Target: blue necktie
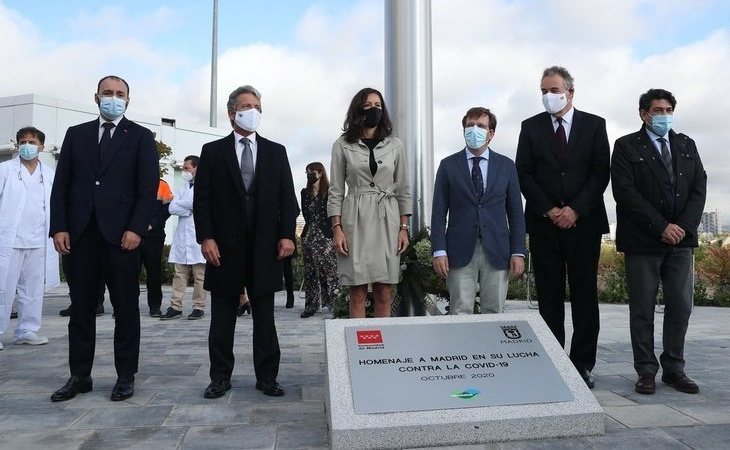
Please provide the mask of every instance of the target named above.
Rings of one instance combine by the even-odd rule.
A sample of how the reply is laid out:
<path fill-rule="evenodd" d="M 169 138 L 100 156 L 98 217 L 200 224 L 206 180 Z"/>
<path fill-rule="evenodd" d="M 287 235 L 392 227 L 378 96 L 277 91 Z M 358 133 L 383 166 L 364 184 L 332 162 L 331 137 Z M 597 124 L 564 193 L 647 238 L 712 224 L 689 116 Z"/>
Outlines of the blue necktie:
<path fill-rule="evenodd" d="M 477 199 L 480 200 L 483 194 L 483 190 L 484 190 L 482 173 L 480 167 L 480 161 L 485 158 L 478 156 L 472 157 L 472 169 L 471 176 L 475 191 L 477 195 Z"/>

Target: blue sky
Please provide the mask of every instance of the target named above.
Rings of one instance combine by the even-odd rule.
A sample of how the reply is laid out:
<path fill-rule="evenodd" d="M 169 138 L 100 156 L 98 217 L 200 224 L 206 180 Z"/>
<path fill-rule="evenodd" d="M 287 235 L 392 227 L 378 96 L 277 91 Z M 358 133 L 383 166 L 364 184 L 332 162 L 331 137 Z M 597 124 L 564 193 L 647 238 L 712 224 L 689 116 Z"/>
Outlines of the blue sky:
<path fill-rule="evenodd" d="M 730 69 L 730 0 L 616 0 L 600 2 L 585 0 L 432 0 L 434 135 L 434 162 L 464 146 L 459 120 L 467 108 L 478 105 L 492 108 L 500 120 L 492 149 L 513 158 L 521 121 L 542 110 L 538 85 L 542 69 L 553 64 L 566 65 L 576 80 L 575 107 L 606 117 L 610 141 L 639 128 L 637 97 L 652 86 L 672 90 L 678 100 L 674 128 L 694 138 L 709 170 L 708 209 L 723 209 L 730 218 L 730 171 L 724 147 L 730 140 L 730 130 L 723 121 L 730 116 L 730 104 L 717 95 L 725 90 Z M 0 0 L 0 60 L 18 63 L 13 69 L 0 71 L 0 97 L 32 93 L 91 103 L 97 79 L 109 73 L 122 74 L 131 84 L 132 107 L 136 112 L 179 119 L 203 127 L 208 121 L 212 0 L 142 0 L 116 1 Z M 353 94 L 365 85 L 384 89 L 384 4 L 382 0 L 331 0 L 309 1 L 219 0 L 219 65 L 218 106 L 223 105 L 228 92 L 240 84 L 252 84 L 262 91 L 264 111 L 260 132 L 286 145 L 297 177 L 308 161 L 319 160 L 328 165 L 331 144 L 338 136 L 346 107 Z M 226 124 L 225 111 L 219 106 L 219 124 Z"/>

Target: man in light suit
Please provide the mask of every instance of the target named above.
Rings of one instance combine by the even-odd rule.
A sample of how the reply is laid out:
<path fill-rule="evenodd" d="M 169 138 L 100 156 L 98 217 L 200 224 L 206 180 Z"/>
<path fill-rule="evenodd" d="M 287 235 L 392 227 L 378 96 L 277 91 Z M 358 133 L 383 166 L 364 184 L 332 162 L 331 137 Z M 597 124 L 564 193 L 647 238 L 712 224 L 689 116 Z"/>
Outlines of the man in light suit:
<path fill-rule="evenodd" d="M 570 359 L 589 388 L 595 387 L 591 371 L 595 365 L 599 325 L 599 313 L 597 299 L 597 272 L 602 234 L 609 232 L 603 195 L 609 180 L 609 149 L 605 119 L 576 109 L 572 105 L 574 90 L 573 78 L 564 67 L 553 66 L 544 70 L 540 86 L 546 111 L 523 121 L 516 156 L 516 163 L 521 189 L 526 200 L 525 217 L 535 278 L 540 313 L 560 344 L 565 344 L 564 322 L 567 272 L 574 331 L 570 348 Z"/>
<path fill-rule="evenodd" d="M 517 276 L 523 272 L 526 251 L 524 219 L 519 185 L 515 164 L 508 158 L 489 149 L 489 142 L 493 139 L 497 123 L 496 117 L 488 108 L 475 107 L 468 110 L 462 120 L 466 148 L 442 160 L 437 172 L 434 190 L 431 225 L 434 254 L 433 265 L 436 272 L 446 279 L 450 297 L 449 314 L 472 314 L 478 284 L 481 312 L 498 313 L 503 311 L 510 274 Z"/>
<path fill-rule="evenodd" d="M 270 396 L 283 396 L 284 391 L 277 381 L 280 353 L 274 318 L 274 293 L 282 288 L 282 260 L 293 253 L 298 206 L 285 147 L 256 133 L 261 118 L 261 94 L 249 85 L 236 88 L 229 96 L 226 109 L 234 132 L 223 138 L 203 145 L 195 180 L 193 210 L 197 239 L 207 262 L 204 286 L 211 294 L 211 320 L 209 333 L 210 383 L 203 396 L 210 399 L 221 397 L 231 388 L 231 378 L 234 366 L 234 334 L 240 295 L 246 289 L 249 297 L 253 322 L 253 360 L 257 389 Z"/>
<path fill-rule="evenodd" d="M 93 388 L 91 373 L 95 350 L 97 293 L 102 277 L 108 287 L 115 315 L 114 358 L 118 378 L 111 395 L 112 402 L 132 397 L 134 390 L 134 376 L 138 369 L 140 333 L 138 268 L 140 255 L 139 248 L 142 237 L 146 235 L 153 211 L 158 183 L 158 156 L 151 131 L 123 117 L 129 102 L 129 87 L 126 81 L 116 76 L 106 76 L 100 80 L 95 98 L 100 110 L 100 118 L 71 127 L 67 131 L 62 145 L 51 196 L 50 234 L 53 238 L 56 250 L 68 258 L 68 275 L 73 286 L 72 304 L 69 325 L 69 362 L 71 376 L 65 385 L 51 396 L 51 401 L 66 401 Z"/>

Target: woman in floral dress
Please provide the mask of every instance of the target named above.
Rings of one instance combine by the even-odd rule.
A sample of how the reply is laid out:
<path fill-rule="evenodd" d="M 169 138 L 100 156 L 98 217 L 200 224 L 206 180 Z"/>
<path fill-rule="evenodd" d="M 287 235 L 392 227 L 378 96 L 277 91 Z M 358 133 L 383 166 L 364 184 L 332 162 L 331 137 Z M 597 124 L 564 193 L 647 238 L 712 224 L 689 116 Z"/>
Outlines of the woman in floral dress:
<path fill-rule="evenodd" d="M 339 286 L 336 255 L 332 243 L 332 231 L 327 213 L 329 183 L 324 166 L 319 162 L 312 162 L 306 166 L 307 178 L 307 187 L 301 191 L 301 199 L 302 211 L 305 223 L 302 233 L 302 241 L 304 261 L 304 274 L 305 308 L 301 315 L 303 319 L 311 316 L 320 308 L 320 299 L 323 306 L 331 306 Z"/>

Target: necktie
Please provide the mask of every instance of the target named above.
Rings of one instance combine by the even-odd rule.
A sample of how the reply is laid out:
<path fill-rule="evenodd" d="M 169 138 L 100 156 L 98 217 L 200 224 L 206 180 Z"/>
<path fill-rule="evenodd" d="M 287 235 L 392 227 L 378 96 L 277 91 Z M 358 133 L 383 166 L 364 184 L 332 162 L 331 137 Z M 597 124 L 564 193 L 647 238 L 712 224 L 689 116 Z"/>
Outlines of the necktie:
<path fill-rule="evenodd" d="M 99 143 L 99 160 L 101 161 L 108 150 L 110 145 L 111 137 L 111 131 L 116 125 L 112 122 L 106 122 L 101 125 L 104 129 L 101 139 Z"/>
<path fill-rule="evenodd" d="M 558 126 L 555 132 L 555 136 L 557 148 L 557 153 L 560 160 L 562 162 L 564 161 L 567 155 L 567 140 L 564 126 L 562 117 L 555 118 L 558 122 Z"/>
<path fill-rule="evenodd" d="M 663 137 L 656 140 L 660 142 L 662 160 L 665 168 L 667 170 L 669 177 L 671 183 L 674 184 L 674 174 L 672 162 L 672 158 L 668 148 L 666 138 L 665 140 Z"/>
<path fill-rule="evenodd" d="M 247 138 L 243 138 L 239 141 L 243 144 L 244 148 L 242 152 L 240 164 L 240 169 L 244 185 L 247 191 L 248 191 L 251 185 L 254 175 L 254 171 L 253 158 L 251 149 L 250 144 L 250 140 Z"/>
<path fill-rule="evenodd" d="M 478 156 L 472 157 L 472 169 L 471 176 L 475 191 L 477 195 L 477 199 L 480 200 L 483 194 L 483 190 L 484 190 L 482 173 L 480 167 L 480 161 L 485 158 Z"/>

